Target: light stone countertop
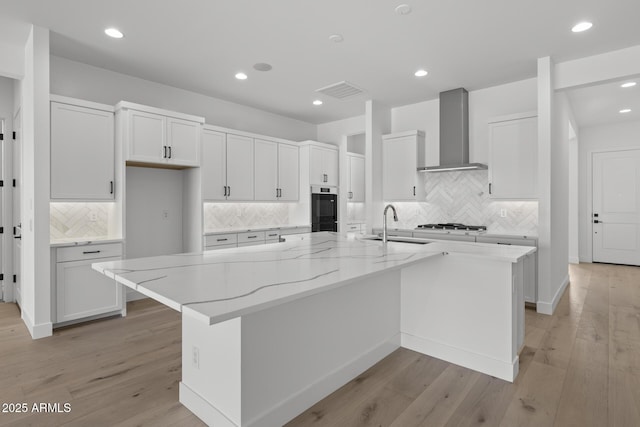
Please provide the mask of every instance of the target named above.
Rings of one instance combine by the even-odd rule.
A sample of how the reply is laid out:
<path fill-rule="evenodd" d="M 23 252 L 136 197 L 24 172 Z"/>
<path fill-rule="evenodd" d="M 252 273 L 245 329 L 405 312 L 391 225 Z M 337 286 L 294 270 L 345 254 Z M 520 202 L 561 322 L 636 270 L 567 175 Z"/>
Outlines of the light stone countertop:
<path fill-rule="evenodd" d="M 183 254 L 97 263 L 92 265 L 95 270 L 178 311 L 187 311 L 208 324 L 216 323 L 338 287 L 369 276 L 404 267 L 444 253 L 457 256 L 470 256 L 513 263 L 536 249 L 532 247 L 507 246 L 461 242 L 437 241 L 424 245 L 409 243 L 389 242 L 385 248 L 380 241 L 368 240 L 330 232 L 319 232 L 299 235 L 284 243 Z"/>

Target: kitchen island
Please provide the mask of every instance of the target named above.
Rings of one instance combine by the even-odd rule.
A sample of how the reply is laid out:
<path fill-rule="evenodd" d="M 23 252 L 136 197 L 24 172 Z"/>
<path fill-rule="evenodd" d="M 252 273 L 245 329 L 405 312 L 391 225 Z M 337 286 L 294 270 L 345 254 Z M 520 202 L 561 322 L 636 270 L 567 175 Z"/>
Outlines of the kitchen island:
<path fill-rule="evenodd" d="M 518 373 L 518 353 L 523 343 L 524 323 L 522 284 L 522 258 L 535 248 L 455 242 L 409 243 L 373 241 L 324 232 L 301 235 L 279 244 L 100 263 L 93 266 L 95 270 L 182 313 L 183 324 L 181 402 L 208 424 L 219 426 L 248 426 L 281 425 L 362 372 L 401 346 L 511 381 Z"/>

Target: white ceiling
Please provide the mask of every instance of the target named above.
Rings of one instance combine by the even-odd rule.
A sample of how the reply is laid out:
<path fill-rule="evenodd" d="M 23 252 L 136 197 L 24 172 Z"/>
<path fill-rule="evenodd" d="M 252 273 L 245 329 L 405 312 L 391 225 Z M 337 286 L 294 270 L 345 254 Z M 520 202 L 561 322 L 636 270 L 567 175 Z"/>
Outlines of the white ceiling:
<path fill-rule="evenodd" d="M 585 127 L 619 123 L 627 121 L 640 121 L 640 75 L 636 77 L 594 86 L 567 91 L 573 112 L 579 127 Z M 637 85 L 629 88 L 621 88 L 621 83 L 635 81 Z M 632 112 L 622 114 L 618 111 L 627 108 Z"/>
<path fill-rule="evenodd" d="M 370 98 L 394 107 L 436 98 L 439 92 L 459 87 L 473 90 L 536 76 L 536 58 L 551 56 L 558 62 L 640 44 L 640 1 L 636 0 L 429 0 L 273 0 L 269 1 L 251 0 L 121 0 L 99 1 L 75 0 L 2 0 L 1 11 L 6 17 L 50 28 L 52 54 L 177 87 L 252 106 L 312 123 L 319 123 L 364 114 L 363 100 Z M 344 79 L 367 91 L 365 96 L 343 101 L 316 94 L 315 90 Z M 590 31 L 578 34 L 570 33 L 571 26 L 581 20 L 591 20 L 595 25 Z M 127 35 L 121 40 L 108 39 L 102 32 L 108 26 L 117 26 Z M 412 7 L 412 14 L 402 16 L 395 14 L 393 9 L 404 1 Z M 270 72 L 253 71 L 252 66 L 258 62 L 268 62 L 274 67 Z M 419 79 L 412 75 L 419 68 L 428 69 L 429 76 Z M 343 43 L 333 43 L 327 38 L 336 32 L 344 37 Z M 237 71 L 244 71 L 250 76 L 245 82 L 233 78 Z M 316 108 L 311 103 L 317 97 L 325 104 Z"/>

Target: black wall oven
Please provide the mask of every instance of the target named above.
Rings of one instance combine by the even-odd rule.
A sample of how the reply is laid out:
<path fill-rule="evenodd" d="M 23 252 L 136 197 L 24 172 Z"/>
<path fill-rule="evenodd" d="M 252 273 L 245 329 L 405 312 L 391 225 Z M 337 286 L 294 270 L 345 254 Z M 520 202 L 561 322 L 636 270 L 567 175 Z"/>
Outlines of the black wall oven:
<path fill-rule="evenodd" d="M 338 213 L 337 187 L 321 187 L 311 186 L 311 223 L 313 232 L 324 231 L 337 231 Z"/>

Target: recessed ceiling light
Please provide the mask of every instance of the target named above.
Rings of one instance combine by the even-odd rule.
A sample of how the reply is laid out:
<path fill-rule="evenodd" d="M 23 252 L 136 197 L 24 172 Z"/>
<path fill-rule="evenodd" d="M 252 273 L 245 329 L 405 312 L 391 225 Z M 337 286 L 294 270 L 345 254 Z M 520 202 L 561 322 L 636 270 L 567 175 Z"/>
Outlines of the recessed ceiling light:
<path fill-rule="evenodd" d="M 577 24 L 572 28 L 572 32 L 582 32 L 587 30 L 591 28 L 594 25 L 590 22 L 585 21 Z"/>
<path fill-rule="evenodd" d="M 622 88 L 627 88 L 632 87 L 636 85 L 636 82 L 627 82 L 621 85 Z"/>
<path fill-rule="evenodd" d="M 253 65 L 253 68 L 258 71 L 262 71 L 264 72 L 269 71 L 273 68 L 270 64 L 266 63 L 257 63 Z"/>
<path fill-rule="evenodd" d="M 406 15 L 410 13 L 411 13 L 412 10 L 410 6 L 406 4 L 401 4 L 395 8 L 395 13 L 399 15 Z"/>
<path fill-rule="evenodd" d="M 618 112 L 625 114 L 623 113 L 628 113 L 632 111 L 631 109 L 627 108 L 626 109 L 622 109 Z"/>
<path fill-rule="evenodd" d="M 343 41 L 344 39 L 342 35 L 338 34 L 333 34 L 329 36 L 329 40 L 335 43 L 339 43 Z"/>
<path fill-rule="evenodd" d="M 322 105 L 323 103 L 323 101 L 319 100 L 314 100 L 313 103 L 313 105 L 318 106 Z"/>
<path fill-rule="evenodd" d="M 115 38 L 119 39 L 124 37 L 124 35 L 122 32 L 115 28 L 108 28 L 104 30 L 105 34 L 113 38 Z"/>
<path fill-rule="evenodd" d="M 239 80 L 246 80 L 248 77 L 245 73 L 241 72 L 237 72 L 239 73 L 235 74 L 235 78 Z"/>
<path fill-rule="evenodd" d="M 419 69 L 413 74 L 417 77 L 423 77 L 427 75 L 428 73 L 427 71 L 423 69 Z"/>

